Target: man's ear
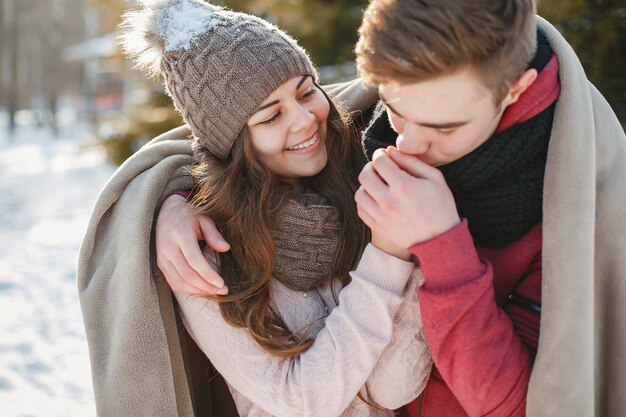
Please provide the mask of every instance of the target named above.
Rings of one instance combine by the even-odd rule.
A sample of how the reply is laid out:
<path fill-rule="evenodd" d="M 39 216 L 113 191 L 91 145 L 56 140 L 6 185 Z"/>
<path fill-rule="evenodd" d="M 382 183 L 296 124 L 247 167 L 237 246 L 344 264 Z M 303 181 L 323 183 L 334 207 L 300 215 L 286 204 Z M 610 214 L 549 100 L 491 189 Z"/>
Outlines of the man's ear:
<path fill-rule="evenodd" d="M 508 92 L 503 101 L 504 107 L 507 107 L 517 101 L 523 92 L 525 92 L 534 82 L 537 79 L 538 73 L 536 69 L 528 69 L 521 74 L 517 80 L 511 87 Z"/>

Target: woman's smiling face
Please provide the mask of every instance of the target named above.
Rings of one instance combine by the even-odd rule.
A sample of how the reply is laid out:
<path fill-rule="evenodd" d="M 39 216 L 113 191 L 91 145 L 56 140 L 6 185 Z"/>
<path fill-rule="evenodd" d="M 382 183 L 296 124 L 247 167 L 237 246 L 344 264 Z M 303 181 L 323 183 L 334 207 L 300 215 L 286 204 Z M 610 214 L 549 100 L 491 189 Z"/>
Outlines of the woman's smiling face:
<path fill-rule="evenodd" d="M 300 178 L 316 175 L 325 167 L 328 159 L 326 144 L 327 123 L 330 107 L 328 100 L 309 75 L 292 77 L 276 89 L 259 107 L 249 120 L 247 124 L 253 146 L 262 163 L 273 173 L 286 181 L 295 182 Z"/>

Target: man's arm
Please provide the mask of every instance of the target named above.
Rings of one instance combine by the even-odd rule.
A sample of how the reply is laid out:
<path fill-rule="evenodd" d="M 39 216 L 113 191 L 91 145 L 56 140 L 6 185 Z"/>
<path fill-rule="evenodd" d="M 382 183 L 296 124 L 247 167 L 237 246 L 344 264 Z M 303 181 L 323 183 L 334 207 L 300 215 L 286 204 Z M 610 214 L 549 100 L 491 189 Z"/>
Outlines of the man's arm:
<path fill-rule="evenodd" d="M 464 220 L 460 225 L 430 241 L 413 246 L 410 250 L 419 260 L 426 282 L 418 293 L 426 333 L 435 364 L 449 387 L 468 414 L 494 417 L 524 416 L 526 396 L 531 370 L 531 361 L 528 351 L 514 330 L 512 321 L 496 303 L 493 285 L 494 275 L 492 265 L 479 259 L 466 223 Z"/>
<path fill-rule="evenodd" d="M 229 251 L 229 246 L 216 228 L 214 222 L 206 216 L 194 213 L 182 195 L 172 194 L 165 200 L 160 209 L 155 228 L 155 239 L 157 264 L 163 273 L 168 283 L 173 290 L 187 295 L 224 295 L 228 293 L 228 289 L 223 280 L 212 266 L 203 253 L 199 241 L 205 241 L 209 248 L 219 252 Z"/>

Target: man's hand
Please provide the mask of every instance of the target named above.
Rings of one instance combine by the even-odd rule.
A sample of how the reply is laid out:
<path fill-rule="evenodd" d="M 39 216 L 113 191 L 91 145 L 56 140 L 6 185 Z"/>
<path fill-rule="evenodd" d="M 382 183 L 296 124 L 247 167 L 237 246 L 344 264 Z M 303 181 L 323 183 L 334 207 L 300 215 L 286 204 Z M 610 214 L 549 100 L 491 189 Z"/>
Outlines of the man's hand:
<path fill-rule="evenodd" d="M 373 234 L 377 234 L 399 247 L 406 248 L 431 239 L 449 230 L 461 222 L 459 217 L 452 194 L 439 170 L 424 163 L 414 156 L 402 154 L 396 148 L 390 147 L 385 150 L 379 150 L 374 153 L 373 161 L 367 164 L 359 176 L 361 186 L 355 196 L 359 216 L 372 230 Z"/>
<path fill-rule="evenodd" d="M 211 249 L 220 252 L 228 251 L 230 247 L 217 230 L 213 221 L 206 216 L 194 214 L 182 196 L 172 195 L 165 200 L 158 214 L 155 233 L 157 264 L 163 273 L 172 290 L 190 295 L 224 295 L 228 293 L 228 289 L 219 275 L 216 266 L 210 262 L 200 248 L 199 241 L 204 240 Z"/>

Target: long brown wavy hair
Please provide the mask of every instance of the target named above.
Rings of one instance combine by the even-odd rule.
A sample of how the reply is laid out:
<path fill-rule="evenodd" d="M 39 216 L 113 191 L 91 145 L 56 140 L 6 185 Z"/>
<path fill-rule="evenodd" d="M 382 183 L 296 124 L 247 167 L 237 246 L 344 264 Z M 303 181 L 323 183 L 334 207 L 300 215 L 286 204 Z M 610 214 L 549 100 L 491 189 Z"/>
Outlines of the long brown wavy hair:
<path fill-rule="evenodd" d="M 211 217 L 222 234 L 231 245 L 230 251 L 218 254 L 221 275 L 229 288 L 229 295 L 208 298 L 219 302 L 222 315 L 231 326 L 246 328 L 263 349 L 277 356 L 289 358 L 295 357 L 310 347 L 314 340 L 292 333 L 272 307 L 268 282 L 272 276 L 276 251 L 271 232 L 276 216 L 295 188 L 270 172 L 261 162 L 252 146 L 248 129 L 244 127 L 226 160 L 215 158 L 208 149 L 198 144 L 194 147 L 195 163 L 193 173 L 196 182 L 191 203 L 198 211 Z M 324 169 L 316 175 L 302 179 L 299 184 L 324 197 L 338 210 L 340 227 L 339 241 L 333 259 L 333 277 L 339 278 L 344 286 L 350 281 L 349 272 L 354 269 L 369 238 L 369 230 L 358 217 L 353 197 L 358 187 L 358 175 L 366 161 L 357 138 L 357 132 L 350 120 L 320 87 L 330 104 L 326 142 L 328 161 Z"/>

